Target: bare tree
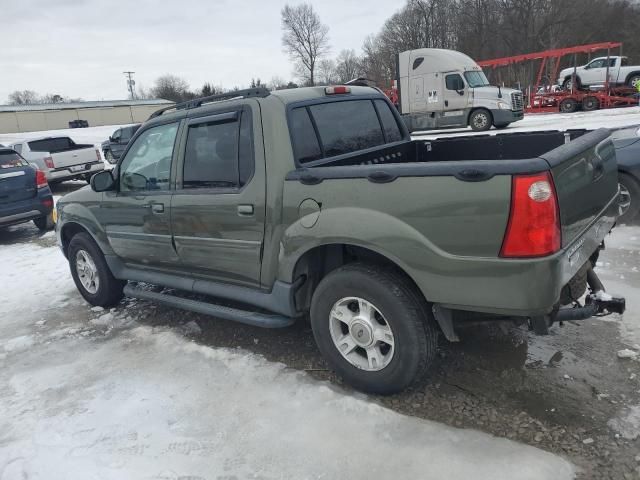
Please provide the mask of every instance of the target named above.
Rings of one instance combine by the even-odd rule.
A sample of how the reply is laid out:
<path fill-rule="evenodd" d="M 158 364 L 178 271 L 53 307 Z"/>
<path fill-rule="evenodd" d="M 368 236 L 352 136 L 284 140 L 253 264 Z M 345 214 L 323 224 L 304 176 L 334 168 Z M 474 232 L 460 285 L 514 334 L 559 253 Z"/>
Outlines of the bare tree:
<path fill-rule="evenodd" d="M 192 98 L 196 95 L 189 91 L 189 85 L 184 79 L 172 74 L 166 74 L 156 79 L 155 85 L 151 90 L 151 92 L 155 98 L 159 98 L 176 102 L 181 102 Z"/>
<path fill-rule="evenodd" d="M 278 76 L 273 76 L 267 86 L 267 88 L 272 91 L 275 90 L 280 90 L 288 88 L 287 86 L 287 82 L 282 78 Z"/>
<path fill-rule="evenodd" d="M 296 65 L 298 74 L 311 85 L 315 85 L 315 73 L 318 60 L 324 56 L 329 50 L 328 37 L 328 27 L 322 23 L 318 15 L 314 10 L 311 4 L 304 3 L 296 6 L 287 5 L 281 10 L 282 27 L 283 31 L 282 42 L 284 48 Z"/>
<path fill-rule="evenodd" d="M 27 90 L 21 91 L 15 91 L 8 95 L 8 104 L 13 105 L 23 105 L 41 103 L 39 95 L 35 91 Z"/>
<path fill-rule="evenodd" d="M 336 59 L 335 74 L 338 83 L 344 83 L 358 77 L 361 73 L 362 67 L 361 65 L 362 61 L 356 54 L 355 50 L 351 49 L 352 50 L 342 50 Z"/>
<path fill-rule="evenodd" d="M 323 85 L 329 85 L 337 83 L 336 74 L 335 61 L 331 59 L 320 59 L 317 65 L 317 75 L 318 84 Z"/>

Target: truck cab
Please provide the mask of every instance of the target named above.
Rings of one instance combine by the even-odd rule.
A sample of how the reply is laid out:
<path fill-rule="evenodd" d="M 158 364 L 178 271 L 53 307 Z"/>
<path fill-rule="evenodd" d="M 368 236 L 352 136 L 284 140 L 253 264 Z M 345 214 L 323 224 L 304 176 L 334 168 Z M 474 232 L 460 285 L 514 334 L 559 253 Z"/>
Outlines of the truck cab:
<path fill-rule="evenodd" d="M 402 52 L 398 55 L 396 80 L 399 97 L 399 109 L 410 131 L 469 126 L 476 131 L 488 130 L 493 126 L 503 128 L 523 118 L 523 96 L 520 91 L 490 85 L 482 69 L 468 55 L 452 50 L 424 48 Z"/>

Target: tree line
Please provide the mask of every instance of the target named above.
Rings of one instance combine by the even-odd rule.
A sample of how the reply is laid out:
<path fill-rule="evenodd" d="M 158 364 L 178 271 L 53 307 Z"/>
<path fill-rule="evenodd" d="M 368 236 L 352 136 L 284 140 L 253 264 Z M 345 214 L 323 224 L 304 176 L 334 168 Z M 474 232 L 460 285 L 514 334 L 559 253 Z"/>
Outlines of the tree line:
<path fill-rule="evenodd" d="M 395 76 L 396 55 L 405 50 L 421 48 L 441 48 L 458 50 L 477 60 L 481 60 L 577 45 L 610 41 L 624 42 L 624 53 L 640 64 L 640 36 L 637 32 L 640 21 L 640 2 L 636 0 L 408 0 L 404 6 L 387 20 L 379 32 L 369 35 L 363 42 L 361 55 L 353 51 L 342 51 L 335 60 L 329 57 L 329 28 L 321 22 L 311 4 L 284 7 L 281 12 L 283 33 L 282 44 L 292 60 L 298 79 L 305 84 L 342 82 L 358 76 L 365 77 L 381 87 L 389 86 Z M 495 72 L 487 72 L 494 82 L 525 86 L 532 81 L 538 66 L 531 63 L 500 69 Z M 578 55 L 578 65 L 588 61 L 587 55 Z M 563 66 L 572 66 L 573 59 L 565 58 Z M 607 52 L 595 52 L 599 57 Z"/>

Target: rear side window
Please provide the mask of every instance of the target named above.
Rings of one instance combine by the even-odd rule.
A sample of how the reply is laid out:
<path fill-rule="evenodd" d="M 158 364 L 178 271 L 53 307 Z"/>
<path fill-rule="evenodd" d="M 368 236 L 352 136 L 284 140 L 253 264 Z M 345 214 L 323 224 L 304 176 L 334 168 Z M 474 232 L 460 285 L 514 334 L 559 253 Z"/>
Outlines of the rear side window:
<path fill-rule="evenodd" d="M 28 142 L 29 147 L 31 151 L 36 152 L 43 152 L 54 153 L 59 152 L 66 151 L 72 148 L 75 144 L 70 138 L 66 137 L 60 137 L 56 138 L 46 139 Z"/>
<path fill-rule="evenodd" d="M 296 108 L 292 112 L 290 120 L 295 158 L 301 163 L 305 163 L 322 158 L 322 154 L 314 128 L 308 113 L 307 108 Z"/>
<path fill-rule="evenodd" d="M 25 161 L 21 156 L 16 153 L 12 151 L 0 151 L 0 169 L 5 169 L 19 167 L 24 167 L 28 166 L 28 162 Z"/>
<path fill-rule="evenodd" d="M 388 143 L 402 140 L 402 135 L 395 117 L 391 111 L 387 102 L 383 100 L 375 100 L 374 102 L 379 115 L 382 126 L 385 134 L 386 140 Z"/>
<path fill-rule="evenodd" d="M 187 189 L 194 188 L 231 188 L 240 186 L 240 176 L 238 156 L 239 148 L 239 120 L 231 120 L 233 121 L 205 123 L 189 126 L 185 155 L 183 175 L 183 188 Z"/>
<path fill-rule="evenodd" d="M 378 146 L 385 143 L 379 121 L 372 102 L 368 100 L 355 100 L 311 105 L 309 110 L 316 124 L 323 152 L 325 157 L 330 157 Z"/>

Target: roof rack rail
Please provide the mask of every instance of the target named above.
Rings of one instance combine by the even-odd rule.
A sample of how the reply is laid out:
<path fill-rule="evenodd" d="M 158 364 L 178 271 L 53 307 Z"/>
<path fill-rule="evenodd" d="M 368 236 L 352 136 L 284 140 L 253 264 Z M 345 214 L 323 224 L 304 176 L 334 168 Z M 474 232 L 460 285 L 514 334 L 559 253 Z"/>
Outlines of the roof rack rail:
<path fill-rule="evenodd" d="M 170 110 L 187 110 L 199 107 L 205 104 L 212 103 L 219 101 L 238 98 L 261 97 L 266 97 L 270 95 L 270 91 L 263 87 L 259 87 L 227 92 L 222 94 L 213 95 L 190 100 L 163 108 L 153 113 L 149 118 L 150 119 L 163 115 L 166 112 Z"/>

